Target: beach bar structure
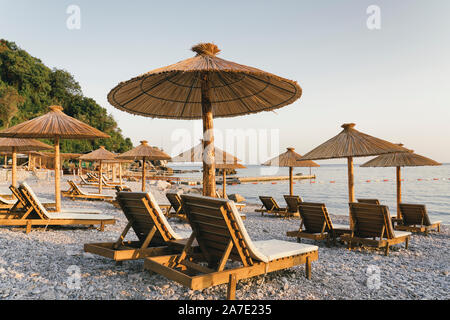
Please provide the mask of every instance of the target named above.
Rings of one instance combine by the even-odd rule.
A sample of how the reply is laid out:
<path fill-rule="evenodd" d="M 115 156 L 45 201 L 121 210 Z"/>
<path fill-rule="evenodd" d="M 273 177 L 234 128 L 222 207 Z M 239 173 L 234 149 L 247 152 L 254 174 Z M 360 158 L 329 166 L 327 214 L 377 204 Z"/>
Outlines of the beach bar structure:
<path fill-rule="evenodd" d="M 65 114 L 62 107 L 54 105 L 49 107 L 50 111 L 43 115 L 24 122 L 9 128 L 0 131 L 0 137 L 23 138 L 45 138 L 54 140 L 55 174 L 55 195 L 56 211 L 61 211 L 61 201 L 60 172 L 61 168 L 60 163 L 60 139 L 86 139 L 109 138 L 110 136 L 80 121 Z"/>
<path fill-rule="evenodd" d="M 433 166 L 438 166 L 442 164 L 429 158 L 416 154 L 415 154 L 413 150 L 409 150 L 409 152 L 393 153 L 382 155 L 370 160 L 359 167 L 396 167 L 396 189 L 397 211 L 397 218 L 401 219 L 400 204 L 402 202 L 401 175 L 401 167 Z M 404 144 L 397 144 L 402 147 Z"/>
<path fill-rule="evenodd" d="M 195 56 L 171 65 L 153 70 L 122 83 L 113 88 L 108 95 L 108 101 L 114 106 L 119 109 L 133 114 L 155 118 L 178 119 L 192 120 L 197 119 L 202 119 L 203 125 L 203 195 L 215 197 L 215 156 L 213 126 L 213 118 L 224 117 L 232 117 L 277 109 L 293 103 L 300 98 L 302 91 L 299 85 L 295 82 L 258 69 L 222 59 L 217 56 L 220 51 L 214 43 L 201 43 L 192 47 Z"/>

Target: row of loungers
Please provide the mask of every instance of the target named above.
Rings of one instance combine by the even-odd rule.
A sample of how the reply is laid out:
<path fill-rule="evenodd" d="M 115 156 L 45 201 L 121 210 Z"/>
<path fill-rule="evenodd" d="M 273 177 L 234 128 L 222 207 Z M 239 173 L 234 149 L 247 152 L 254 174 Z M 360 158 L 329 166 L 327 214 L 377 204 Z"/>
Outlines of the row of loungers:
<path fill-rule="evenodd" d="M 111 216 L 100 214 L 100 211 L 97 210 L 73 208 L 66 208 L 58 212 L 51 208 L 51 204 L 44 205 L 31 188 L 24 182 L 17 188 L 11 186 L 10 188 L 16 198 L 16 203 L 11 208 L 0 211 L 0 226 L 25 226 L 28 234 L 33 226 L 45 226 L 78 225 L 86 225 L 91 226 L 100 225 L 100 231 L 104 230 L 105 225 L 111 224 L 115 224 L 115 219 Z"/>
<path fill-rule="evenodd" d="M 393 217 L 389 216 L 389 218 L 395 226 L 396 230 L 415 232 L 423 232 L 427 233 L 431 230 L 436 229 L 439 233 L 440 229 L 441 221 L 430 221 L 425 205 L 419 204 L 412 204 L 400 203 L 399 206 L 401 218 Z M 289 217 L 297 214 L 301 216 L 301 207 L 307 204 L 298 196 L 294 196 L 284 195 L 287 207 L 280 207 L 274 198 L 269 196 L 259 196 L 263 206 L 255 212 L 261 212 L 261 216 L 265 213 L 270 213 L 279 216 Z M 380 205 L 379 199 L 357 199 L 358 203 L 363 203 L 367 204 Z M 324 204 L 317 203 L 316 205 L 325 207 Z"/>
<path fill-rule="evenodd" d="M 311 262 L 318 259 L 318 246 L 278 240 L 252 241 L 248 235 L 239 212 L 234 202 L 224 199 L 192 195 L 181 195 L 182 209 L 192 229 L 192 234 L 188 237 L 175 233 L 151 193 L 129 192 L 118 192 L 117 199 L 128 221 L 126 227 L 115 242 L 85 244 L 84 248 L 86 252 L 97 254 L 118 261 L 145 258 L 144 269 L 158 273 L 193 290 L 199 290 L 220 284 L 229 283 L 228 298 L 234 298 L 236 281 L 299 265 L 305 264 L 306 277 L 311 278 Z M 137 241 L 124 241 L 130 229 L 134 231 L 138 239 Z M 240 262 L 239 267 L 228 263 L 229 260 Z"/>

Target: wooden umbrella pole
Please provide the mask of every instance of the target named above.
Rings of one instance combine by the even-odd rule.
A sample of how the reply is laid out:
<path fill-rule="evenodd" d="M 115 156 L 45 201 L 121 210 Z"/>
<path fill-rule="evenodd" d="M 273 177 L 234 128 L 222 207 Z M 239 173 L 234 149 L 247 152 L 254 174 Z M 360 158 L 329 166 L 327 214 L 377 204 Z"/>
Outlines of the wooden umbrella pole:
<path fill-rule="evenodd" d="M 145 165 L 146 167 L 145 163 L 146 157 L 143 157 L 142 170 L 142 192 L 145 192 L 146 186 L 145 179 L 146 181 L 146 174 Z"/>
<path fill-rule="evenodd" d="M 99 173 L 98 177 L 99 183 L 99 194 L 102 194 L 102 187 L 103 177 L 102 164 L 102 160 L 100 160 L 99 165 Z"/>
<path fill-rule="evenodd" d="M 397 165 L 396 170 L 397 189 L 397 218 L 401 218 L 400 208 L 401 198 L 401 167 Z"/>
<path fill-rule="evenodd" d="M 201 77 L 201 95 L 202 109 L 203 131 L 204 136 L 203 137 L 203 195 L 206 196 L 215 197 L 216 186 L 215 181 L 215 155 L 214 146 L 213 123 L 212 105 L 210 95 L 210 91 L 207 73 L 203 73 Z"/>
<path fill-rule="evenodd" d="M 289 167 L 289 190 L 291 197 L 293 194 L 293 167 Z"/>
<path fill-rule="evenodd" d="M 56 211 L 59 212 L 61 211 L 61 203 L 60 182 L 60 139 L 59 137 L 55 137 L 54 141 L 55 159 L 55 166 L 54 164 L 55 170 L 55 203 Z"/>
<path fill-rule="evenodd" d="M 31 153 L 28 153 L 28 157 L 27 170 L 31 170 Z"/>
<path fill-rule="evenodd" d="M 227 197 L 226 188 L 226 171 L 225 169 L 221 169 L 224 171 L 222 171 L 223 177 L 223 198 L 225 199 L 229 198 Z"/>
<path fill-rule="evenodd" d="M 13 147 L 12 150 L 12 185 L 15 187 L 17 187 L 17 156 L 16 147 Z"/>
<path fill-rule="evenodd" d="M 121 188 L 123 184 L 122 173 L 122 165 L 123 164 L 119 163 L 119 180 Z"/>
<path fill-rule="evenodd" d="M 353 161 L 353 157 L 348 157 L 348 183 L 349 199 L 349 203 L 351 203 L 355 202 L 354 187 L 354 174 Z M 352 226 L 352 219 L 350 214 L 349 218 L 350 226 Z"/>

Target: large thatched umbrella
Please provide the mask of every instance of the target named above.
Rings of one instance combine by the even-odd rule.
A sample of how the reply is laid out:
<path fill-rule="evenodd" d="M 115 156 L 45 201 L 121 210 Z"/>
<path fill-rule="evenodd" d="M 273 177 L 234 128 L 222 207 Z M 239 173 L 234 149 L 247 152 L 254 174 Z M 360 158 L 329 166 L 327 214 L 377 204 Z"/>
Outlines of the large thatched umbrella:
<path fill-rule="evenodd" d="M 287 151 L 270 160 L 266 161 L 263 165 L 268 166 L 285 167 L 289 167 L 289 177 L 290 185 L 289 189 L 290 195 L 293 195 L 293 167 L 319 167 L 318 164 L 310 160 L 301 160 L 301 155 L 295 152 L 293 147 L 289 147 L 291 148 L 287 148 Z"/>
<path fill-rule="evenodd" d="M 292 103 L 301 96 L 302 91 L 299 85 L 295 82 L 255 68 L 246 66 L 222 59 L 216 56 L 220 51 L 217 46 L 211 43 L 202 43 L 191 48 L 197 55 L 169 66 L 153 70 L 142 75 L 121 83 L 108 93 L 108 101 L 117 108 L 130 113 L 150 117 L 174 119 L 203 119 L 203 147 L 205 155 L 203 162 L 203 194 L 209 196 L 215 196 L 215 156 L 213 130 L 213 117 L 230 117 L 277 109 Z"/>
<path fill-rule="evenodd" d="M 0 151 L 7 152 L 12 154 L 12 185 L 17 187 L 17 152 L 25 152 L 39 150 L 52 149 L 53 147 L 37 140 L 31 139 L 9 138 L 0 138 Z"/>
<path fill-rule="evenodd" d="M 0 137 L 25 138 L 45 138 L 54 139 L 55 159 L 55 194 L 56 212 L 61 211 L 60 174 L 60 139 L 85 139 L 108 138 L 110 136 L 78 120 L 67 115 L 62 112 L 63 108 L 60 106 L 50 106 L 50 112 L 43 115 L 4 130 L 0 132 Z"/>
<path fill-rule="evenodd" d="M 107 150 L 106 150 L 104 146 L 100 146 L 99 148 L 89 153 L 83 155 L 78 158 L 79 159 L 85 161 L 98 161 L 99 163 L 99 171 L 98 175 L 99 179 L 98 189 L 100 194 L 102 193 L 102 180 L 103 175 L 102 168 L 103 163 L 101 163 L 105 160 L 113 160 L 115 159 L 117 155 Z"/>
<path fill-rule="evenodd" d="M 349 202 L 355 202 L 354 189 L 353 158 L 356 157 L 363 157 L 383 154 L 395 152 L 408 152 L 408 150 L 402 147 L 381 139 L 365 134 L 354 129 L 355 125 L 354 123 L 348 123 L 341 126 L 343 129 L 339 134 L 325 142 L 303 156 L 300 160 L 315 160 L 341 158 L 347 158 L 348 168 L 348 178 Z"/>
<path fill-rule="evenodd" d="M 215 168 L 222 170 L 223 182 L 223 193 L 226 198 L 226 169 L 234 169 L 247 168 L 239 163 L 241 160 L 234 156 L 216 147 L 215 148 Z M 200 140 L 200 143 L 188 150 L 181 153 L 175 157 L 170 160 L 173 162 L 200 162 L 204 161 L 203 144 L 203 140 Z"/>
<path fill-rule="evenodd" d="M 118 156 L 117 158 L 122 159 L 129 159 L 133 160 L 137 159 L 142 160 L 142 192 L 145 192 L 146 178 L 146 171 L 145 166 L 146 160 L 170 160 L 171 158 L 169 155 L 158 149 L 150 146 L 147 141 L 143 140 L 145 141 L 140 141 L 141 144 L 137 147 Z"/>
<path fill-rule="evenodd" d="M 401 214 L 399 208 L 401 201 L 401 168 L 406 166 L 410 167 L 421 166 L 437 166 L 442 164 L 431 159 L 414 153 L 411 149 L 409 152 L 397 153 L 392 153 L 379 156 L 361 165 L 361 167 L 396 167 L 396 174 L 397 196 L 397 218 L 401 218 Z M 403 144 L 398 144 L 399 146 L 403 146 Z"/>

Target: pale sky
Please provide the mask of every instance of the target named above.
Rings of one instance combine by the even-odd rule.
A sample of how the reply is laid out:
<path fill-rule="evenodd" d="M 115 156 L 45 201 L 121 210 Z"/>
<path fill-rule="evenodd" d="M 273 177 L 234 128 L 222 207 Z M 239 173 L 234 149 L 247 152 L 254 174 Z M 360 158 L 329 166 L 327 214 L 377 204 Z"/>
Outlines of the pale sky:
<path fill-rule="evenodd" d="M 81 86 L 85 96 L 93 98 L 113 115 L 126 136 L 130 137 L 135 145 L 144 139 L 174 155 L 180 142 L 172 140 L 178 131 L 192 137 L 188 144 L 197 144 L 201 127 L 200 121 L 151 119 L 128 114 L 112 107 L 106 100 L 107 93 L 119 83 L 146 72 L 194 56 L 189 47 L 200 42 L 214 42 L 221 50 L 221 58 L 258 68 L 298 82 L 303 90 L 303 96 L 293 104 L 273 112 L 215 120 L 215 128 L 224 133 L 226 129 L 279 130 L 279 153 L 290 145 L 303 154 L 340 132 L 342 123 L 355 122 L 359 131 L 393 142 L 402 142 L 406 147 L 440 162 L 450 162 L 450 13 L 450 0 L 399 0 L 245 1 L 64 1 L 60 0 L 0 1 L 0 37 L 14 42 L 50 67 L 65 69 L 74 75 Z M 66 25 L 68 5 L 78 5 L 81 13 L 81 29 L 69 30 Z M 380 7 L 381 21 L 380 30 L 369 30 L 366 23 L 369 16 L 366 11 L 371 4 Z M 236 155 L 242 159 L 247 157 L 236 150 Z M 356 162 L 368 161 L 364 158 Z"/>

